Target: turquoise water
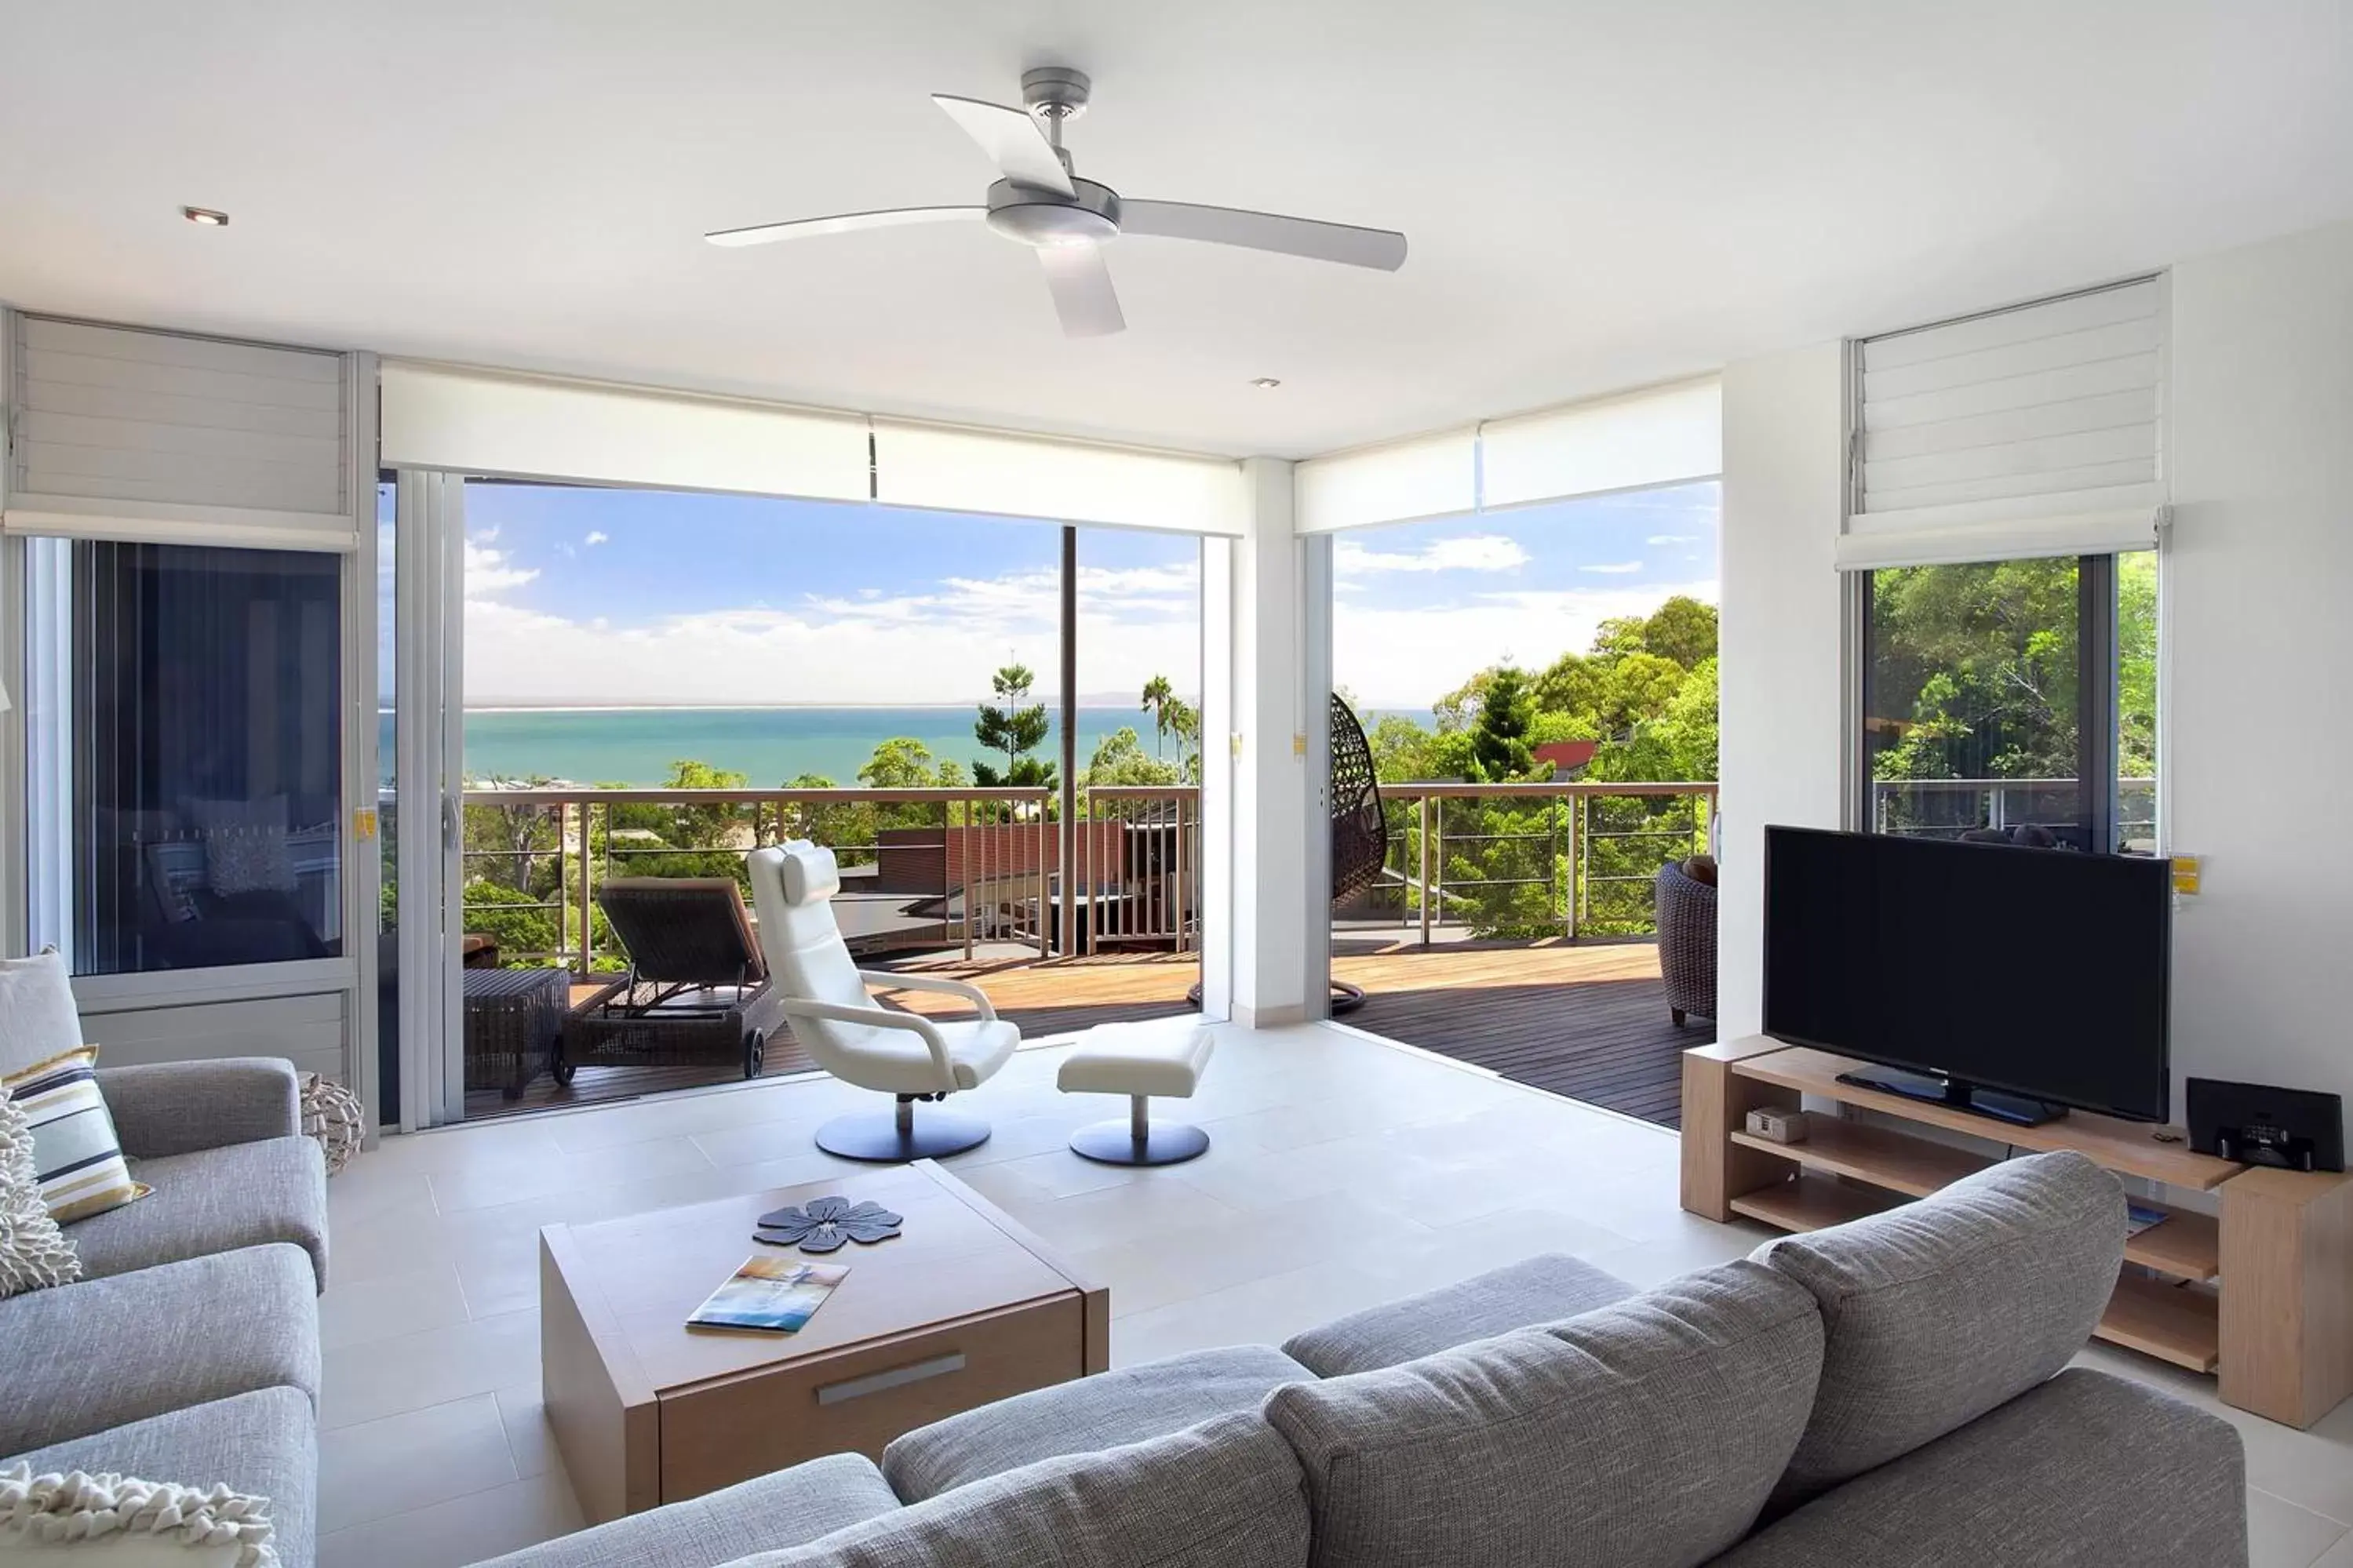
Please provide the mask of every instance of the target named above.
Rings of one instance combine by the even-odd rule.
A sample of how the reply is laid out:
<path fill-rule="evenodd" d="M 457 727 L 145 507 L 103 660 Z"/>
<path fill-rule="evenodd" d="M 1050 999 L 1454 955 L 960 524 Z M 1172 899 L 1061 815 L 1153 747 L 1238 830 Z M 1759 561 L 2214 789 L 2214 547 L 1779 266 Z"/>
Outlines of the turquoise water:
<path fill-rule="evenodd" d="M 923 742 L 936 758 L 954 758 L 966 766 L 984 755 L 972 731 L 976 711 L 967 706 L 750 708 L 746 709 L 476 710 L 466 716 L 465 773 L 474 779 L 549 777 L 575 784 L 659 785 L 681 759 L 746 773 L 754 786 L 775 787 L 804 773 L 821 774 L 840 787 L 856 787 L 858 772 L 883 740 L 909 736 Z M 1082 768 L 1102 740 L 1124 725 L 1135 728 L 1147 752 L 1155 744 L 1148 713 L 1126 706 L 1086 706 L 1080 709 L 1079 753 Z M 387 776 L 394 758 L 393 716 L 380 713 L 380 759 Z M 1059 756 L 1059 738 L 1050 735 L 1045 754 Z M 1172 735 L 1163 745 L 1173 760 L 1177 743 Z M 1409 715 L 1427 725 L 1428 710 L 1412 710 Z"/>
<path fill-rule="evenodd" d="M 857 785 L 857 773 L 882 741 L 902 736 L 920 740 L 939 758 L 954 758 L 966 766 L 985 754 L 972 733 L 976 712 L 973 708 L 914 706 L 892 708 L 641 709 L 576 710 L 473 710 L 466 717 L 465 773 L 474 778 L 549 776 L 578 784 L 659 784 L 678 760 L 691 760 L 747 774 L 754 786 L 777 786 L 803 773 L 821 774 L 843 788 Z M 1080 709 L 1079 753 L 1082 767 L 1101 741 L 1122 726 L 1135 726 L 1148 751 L 1152 744 L 1149 713 L 1127 708 L 1087 707 Z M 1048 755 L 1058 754 L 1058 737 L 1049 736 Z M 385 717 L 385 754 L 389 756 L 389 716 Z"/>

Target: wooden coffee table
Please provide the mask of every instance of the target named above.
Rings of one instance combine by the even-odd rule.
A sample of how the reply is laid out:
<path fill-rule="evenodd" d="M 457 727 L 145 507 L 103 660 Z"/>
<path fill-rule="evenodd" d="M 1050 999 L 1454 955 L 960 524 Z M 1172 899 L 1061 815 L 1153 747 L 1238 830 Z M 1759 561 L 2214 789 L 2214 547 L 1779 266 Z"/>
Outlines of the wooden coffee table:
<path fill-rule="evenodd" d="M 1014 1221 L 933 1162 L 928 1161 L 590 1225 L 548 1226 L 541 1232 L 542 1357 L 544 1405 L 584 1513 L 596 1522 L 689 1498 L 828 1453 L 856 1451 L 877 1458 L 890 1439 L 933 1421 L 1012 1394 L 1105 1370 L 1109 1360 L 1109 1291 L 1076 1272 Z M 685 1318 L 760 1246 L 752 1237 L 760 1214 L 828 1194 L 874 1201 L 905 1216 L 902 1236 L 874 1246 L 849 1246 L 823 1260 L 849 1265 L 849 1273 L 800 1332 L 789 1335 L 687 1329 Z"/>

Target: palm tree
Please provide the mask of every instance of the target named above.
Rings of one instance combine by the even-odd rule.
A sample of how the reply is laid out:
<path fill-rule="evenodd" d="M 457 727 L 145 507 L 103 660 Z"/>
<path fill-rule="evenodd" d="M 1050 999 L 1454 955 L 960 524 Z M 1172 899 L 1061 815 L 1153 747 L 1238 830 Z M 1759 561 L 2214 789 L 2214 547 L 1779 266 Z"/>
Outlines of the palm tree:
<path fill-rule="evenodd" d="M 1161 757 L 1162 744 L 1168 729 L 1168 704 L 1176 700 L 1172 686 L 1166 675 L 1155 675 L 1145 685 L 1142 694 L 1141 709 L 1154 713 L 1155 729 L 1155 761 Z"/>

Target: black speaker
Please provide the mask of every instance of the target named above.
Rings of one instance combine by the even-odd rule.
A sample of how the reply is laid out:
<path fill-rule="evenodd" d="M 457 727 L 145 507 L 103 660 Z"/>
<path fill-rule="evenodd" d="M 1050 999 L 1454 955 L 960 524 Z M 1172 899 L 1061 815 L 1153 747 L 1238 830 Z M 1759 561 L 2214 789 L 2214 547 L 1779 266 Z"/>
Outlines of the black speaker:
<path fill-rule="evenodd" d="M 2334 1094 L 2192 1077 L 2186 1081 L 2189 1142 L 2196 1151 L 2241 1163 L 2305 1171 L 2340 1172 L 2344 1169 L 2344 1125 L 2341 1096 Z"/>

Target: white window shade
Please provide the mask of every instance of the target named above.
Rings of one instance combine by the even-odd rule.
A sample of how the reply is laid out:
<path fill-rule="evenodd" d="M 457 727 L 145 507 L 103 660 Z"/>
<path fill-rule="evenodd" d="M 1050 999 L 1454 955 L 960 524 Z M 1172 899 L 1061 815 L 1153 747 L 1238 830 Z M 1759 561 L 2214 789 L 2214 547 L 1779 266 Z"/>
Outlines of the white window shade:
<path fill-rule="evenodd" d="M 1477 429 L 1467 427 L 1305 460 L 1295 468 L 1296 532 L 1313 533 L 1474 512 L 1479 506 L 1479 456 Z"/>
<path fill-rule="evenodd" d="M 1489 423 L 1480 427 L 1482 505 L 1489 510 L 1713 479 L 1722 471 L 1722 408 L 1720 382 L 1710 377 Z"/>
<path fill-rule="evenodd" d="M 884 504 L 1236 537 L 1250 531 L 1250 505 L 1240 464 L 1236 460 L 876 417 L 873 421 L 877 500 Z"/>
<path fill-rule="evenodd" d="M 869 500 L 871 489 L 868 421 L 860 416 L 623 386 L 409 363 L 386 363 L 381 369 L 381 460 L 386 467 L 426 468 L 480 475 L 846 500 Z"/>
<path fill-rule="evenodd" d="M 355 542 L 353 451 L 368 410 L 353 355 L 26 315 L 9 316 L 0 362 L 9 371 L 0 398 L 14 414 L 5 526 L 14 533 L 347 549 Z"/>
<path fill-rule="evenodd" d="M 2163 284 L 2154 278 L 1865 341 L 1857 346 L 1858 425 L 1849 523 L 1839 563 L 1848 568 L 2102 552 L 2153 546 L 2165 497 L 2161 460 L 2165 330 Z"/>

